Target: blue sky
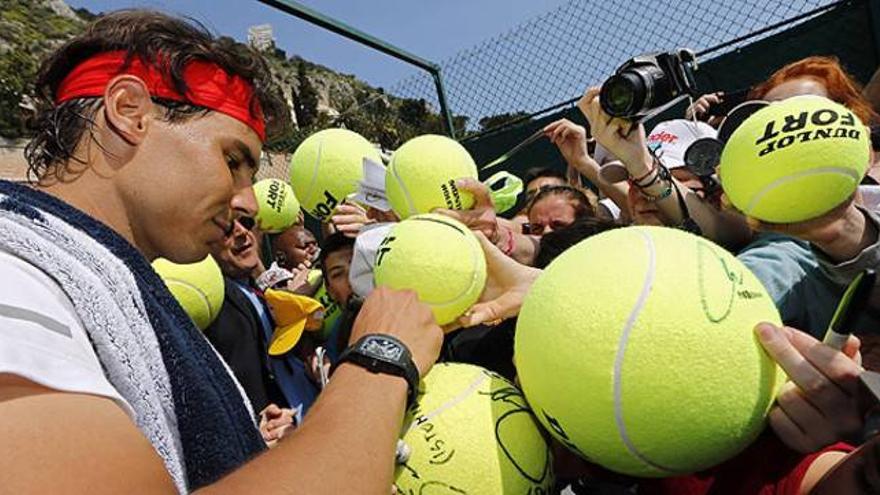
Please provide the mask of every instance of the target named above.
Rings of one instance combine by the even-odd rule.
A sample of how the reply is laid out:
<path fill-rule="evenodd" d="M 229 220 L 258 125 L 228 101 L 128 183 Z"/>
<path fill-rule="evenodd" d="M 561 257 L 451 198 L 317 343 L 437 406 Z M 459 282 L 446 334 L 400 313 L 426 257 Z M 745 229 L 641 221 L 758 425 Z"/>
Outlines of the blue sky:
<path fill-rule="evenodd" d="M 504 32 L 529 19 L 561 4 L 565 0 L 300 0 L 303 4 L 424 58 L 438 62 L 485 39 Z M 280 47 L 307 59 L 356 76 L 377 86 L 388 87 L 418 71 L 410 66 L 252 0 L 67 0 L 72 7 L 85 7 L 94 13 L 128 7 L 150 7 L 169 12 L 193 16 L 217 32 L 242 40 L 246 39 L 247 28 L 253 24 L 272 23 Z"/>
<path fill-rule="evenodd" d="M 470 117 L 469 128 L 475 128 L 481 117 L 514 112 L 534 113 L 581 95 L 587 86 L 600 84 L 620 63 L 640 53 L 687 47 L 700 51 L 833 1 L 825 0 L 559 0 L 299 0 L 310 7 L 419 56 L 441 64 L 448 104 L 454 114 Z M 72 5 L 98 12 L 127 7 L 149 7 L 197 18 L 216 32 L 244 41 L 249 25 L 272 23 L 279 47 L 317 63 L 357 77 L 400 97 L 423 98 L 438 110 L 437 93 L 429 74 L 253 0 L 66 0 Z"/>

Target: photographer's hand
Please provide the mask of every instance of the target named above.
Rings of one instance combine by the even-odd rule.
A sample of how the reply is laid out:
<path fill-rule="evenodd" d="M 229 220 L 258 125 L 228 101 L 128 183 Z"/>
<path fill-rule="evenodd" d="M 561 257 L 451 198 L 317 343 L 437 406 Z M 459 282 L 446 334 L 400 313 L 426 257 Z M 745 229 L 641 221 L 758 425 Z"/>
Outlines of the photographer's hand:
<path fill-rule="evenodd" d="M 597 141 L 601 145 L 613 155 L 620 159 L 632 177 L 641 177 L 647 174 L 652 168 L 652 158 L 647 148 L 644 127 L 623 119 L 610 117 L 601 107 L 599 100 L 600 87 L 591 87 L 579 101 L 577 105 L 589 122 L 592 135 Z"/>
<path fill-rule="evenodd" d="M 724 92 L 717 92 L 703 95 L 687 108 L 684 116 L 688 119 L 694 119 L 706 122 L 713 127 L 718 127 L 723 119 L 723 117 L 709 115 L 709 111 L 712 106 L 721 104 L 724 100 Z"/>

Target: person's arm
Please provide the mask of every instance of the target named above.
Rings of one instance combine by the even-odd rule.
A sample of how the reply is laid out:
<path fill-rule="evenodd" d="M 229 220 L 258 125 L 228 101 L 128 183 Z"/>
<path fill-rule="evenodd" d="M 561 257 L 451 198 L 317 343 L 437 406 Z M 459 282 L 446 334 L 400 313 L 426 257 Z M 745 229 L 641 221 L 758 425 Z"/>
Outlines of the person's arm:
<path fill-rule="evenodd" d="M 159 456 L 133 422 L 114 401 L 94 395 L 62 392 L 47 388 L 15 375 L 0 373 L 0 459 L 4 460 L 0 473 L 0 493 L 78 493 L 101 494 L 136 493 L 176 493 L 176 489 Z"/>
<path fill-rule="evenodd" d="M 278 446 L 206 489 L 204 493 L 355 493 L 388 495 L 393 479 L 396 442 L 400 435 L 406 402 L 407 384 L 401 377 L 372 373 L 356 365 L 345 363 L 338 368 L 299 428 L 279 442 Z M 422 377 L 430 369 L 439 354 L 443 336 L 428 306 L 420 303 L 414 291 L 394 291 L 385 287 L 377 287 L 367 298 L 354 324 L 350 341 L 354 342 L 368 333 L 384 333 L 396 336 L 408 346 Z M 357 476 L 334 476 L 343 458 L 346 471 L 361 474 Z"/>
<path fill-rule="evenodd" d="M 474 206 L 468 210 L 435 209 L 434 212 L 448 216 L 461 222 L 473 231 L 482 233 L 506 255 L 525 265 L 531 265 L 537 253 L 538 243 L 536 238 L 521 233 L 519 225 L 513 221 L 497 217 L 488 187 L 484 184 L 472 178 L 464 178 L 456 181 L 456 186 L 460 189 L 471 193 L 474 198 Z"/>
<path fill-rule="evenodd" d="M 478 303 L 471 307 L 458 321 L 461 326 L 468 327 L 486 323 L 497 322 L 517 315 L 529 290 L 542 271 L 519 263 L 503 253 L 484 236 L 480 231 L 476 235 L 485 254 L 488 275 L 485 288 Z"/>
<path fill-rule="evenodd" d="M 261 493 L 265 494 L 278 493 L 303 494 L 308 493 L 355 493 L 388 495 L 393 481 L 396 440 L 399 436 L 405 409 L 407 385 L 403 378 L 371 373 L 355 365 L 344 363 L 334 372 L 333 377 L 309 412 L 302 426 L 291 435 L 282 439 L 276 447 L 199 493 Z M 359 474 L 355 476 L 340 475 L 340 463 L 344 464 L 345 472 Z"/>
<path fill-rule="evenodd" d="M 0 473 L 0 486 L 12 493 L 174 493 L 175 489 L 156 452 L 121 409 L 110 400 L 87 395 L 55 392 L 8 374 L 0 377 L 0 454 L 6 463 Z M 392 483 L 394 455 L 405 408 L 407 385 L 404 378 L 375 374 L 349 363 L 339 368 L 301 426 L 278 445 L 200 492 L 211 493 L 351 493 L 388 495 Z M 422 376 L 430 369 L 438 355 L 443 336 L 428 307 L 419 302 L 414 292 L 377 288 L 367 299 L 355 323 L 352 340 L 369 333 L 387 333 L 406 343 Z M 347 470 L 362 474 L 358 476 L 336 476 L 340 460 L 344 458 Z"/>
<path fill-rule="evenodd" d="M 609 183 L 602 179 L 599 173 L 600 165 L 588 154 L 586 139 L 586 132 L 584 128 L 566 119 L 561 119 L 548 124 L 544 129 L 545 135 L 556 145 L 566 162 L 593 183 L 623 211 L 627 210 L 627 192 L 629 188 L 627 182 Z"/>
<path fill-rule="evenodd" d="M 829 279 L 842 286 L 846 285 L 865 269 L 880 270 L 880 215 L 857 205 L 851 199 L 818 218 L 793 224 L 769 224 L 750 218 L 751 226 L 757 230 L 774 232 L 794 237 L 809 242 L 822 271 Z M 880 308 L 880 291 L 875 289 L 869 300 L 869 308 Z"/>
<path fill-rule="evenodd" d="M 691 218 L 700 228 L 705 237 L 727 246 L 742 245 L 748 238 L 748 231 L 743 221 L 734 214 L 717 209 L 688 188 L 672 178 L 666 180 L 659 178 L 660 168 L 657 160 L 652 157 L 647 147 L 644 127 L 640 124 L 634 127 L 632 123 L 622 119 L 609 117 L 601 108 L 598 97 L 599 88 L 590 88 L 577 104 L 590 123 L 592 134 L 601 145 L 621 160 L 628 172 L 643 194 L 652 198 L 660 214 L 661 219 L 667 226 L 679 226 L 685 221 L 686 213 L 682 206 L 681 196 Z"/>
<path fill-rule="evenodd" d="M 750 219 L 752 226 L 757 230 L 775 232 L 796 237 L 809 242 L 831 263 L 840 264 L 854 259 L 870 247 L 878 243 L 878 228 L 875 221 L 870 221 L 868 213 L 856 205 L 854 198 L 850 199 L 820 217 L 802 222 L 787 224 L 773 224 Z"/>
<path fill-rule="evenodd" d="M 804 476 L 801 482 L 799 495 L 809 495 L 823 477 L 827 474 L 841 461 L 846 458 L 847 453 L 842 451 L 830 451 L 821 454 L 811 463 Z"/>

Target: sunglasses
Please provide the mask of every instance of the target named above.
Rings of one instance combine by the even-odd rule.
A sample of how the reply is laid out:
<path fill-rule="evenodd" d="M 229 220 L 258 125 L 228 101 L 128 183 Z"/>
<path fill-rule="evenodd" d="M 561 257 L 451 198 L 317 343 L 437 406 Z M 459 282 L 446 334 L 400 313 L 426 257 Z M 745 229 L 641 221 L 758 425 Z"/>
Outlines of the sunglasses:
<path fill-rule="evenodd" d="M 526 223 L 522 225 L 522 235 L 533 235 L 537 236 L 543 234 L 545 229 L 545 225 L 540 223 Z M 551 221 L 550 226 L 552 231 L 556 231 L 565 228 L 569 226 L 569 224 L 564 222 L 558 221 Z"/>
<path fill-rule="evenodd" d="M 256 225 L 256 220 L 252 217 L 246 216 L 237 217 L 234 221 L 247 231 L 253 230 Z"/>

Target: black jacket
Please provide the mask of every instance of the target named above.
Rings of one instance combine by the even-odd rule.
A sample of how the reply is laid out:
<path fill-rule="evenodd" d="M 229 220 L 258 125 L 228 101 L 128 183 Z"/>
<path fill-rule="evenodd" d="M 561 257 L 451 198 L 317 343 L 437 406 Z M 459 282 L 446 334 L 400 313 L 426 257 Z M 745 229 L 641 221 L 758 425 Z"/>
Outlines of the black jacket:
<path fill-rule="evenodd" d="M 260 411 L 270 403 L 274 403 L 282 407 L 289 407 L 286 400 L 275 382 L 267 362 L 266 344 L 261 330 L 259 316 L 248 299 L 231 279 L 224 277 L 225 287 L 225 298 L 218 316 L 215 321 L 203 332 L 229 366 L 247 394 L 256 412 Z"/>

